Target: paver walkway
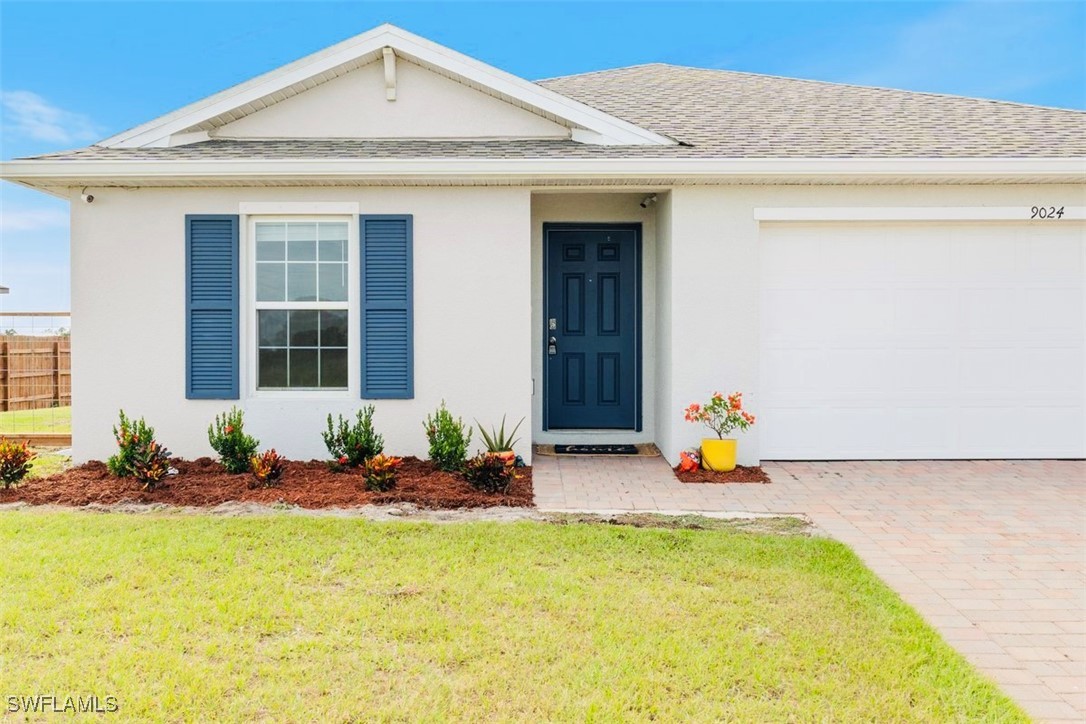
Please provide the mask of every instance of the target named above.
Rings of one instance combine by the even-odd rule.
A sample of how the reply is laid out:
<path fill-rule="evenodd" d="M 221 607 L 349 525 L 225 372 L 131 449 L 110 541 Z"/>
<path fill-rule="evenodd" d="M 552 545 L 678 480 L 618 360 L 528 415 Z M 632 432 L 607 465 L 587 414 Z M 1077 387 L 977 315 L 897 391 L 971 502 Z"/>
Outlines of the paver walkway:
<path fill-rule="evenodd" d="M 714 485 L 678 483 L 661 457 L 552 457 L 537 455 L 532 462 L 537 507 L 549 510 L 612 510 L 806 513 L 826 533 L 851 546 L 873 570 L 942 633 L 944 638 L 999 684 L 1035 718 L 1046 721 L 1086 721 L 1086 461 L 952 461 L 768 463 L 764 466 L 774 482 L 769 485 Z"/>

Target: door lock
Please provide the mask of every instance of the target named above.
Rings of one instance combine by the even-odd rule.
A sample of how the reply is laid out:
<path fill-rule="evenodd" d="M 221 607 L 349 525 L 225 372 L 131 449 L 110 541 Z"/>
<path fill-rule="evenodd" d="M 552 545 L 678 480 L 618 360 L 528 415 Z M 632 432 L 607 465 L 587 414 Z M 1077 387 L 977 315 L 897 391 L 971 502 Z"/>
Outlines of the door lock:
<path fill-rule="evenodd" d="M 548 355 L 553 356 L 557 354 L 557 341 L 555 337 L 551 336 L 548 340 Z"/>
<path fill-rule="evenodd" d="M 556 318 L 550 318 L 548 321 L 548 331 L 555 331 L 557 328 L 557 322 Z"/>

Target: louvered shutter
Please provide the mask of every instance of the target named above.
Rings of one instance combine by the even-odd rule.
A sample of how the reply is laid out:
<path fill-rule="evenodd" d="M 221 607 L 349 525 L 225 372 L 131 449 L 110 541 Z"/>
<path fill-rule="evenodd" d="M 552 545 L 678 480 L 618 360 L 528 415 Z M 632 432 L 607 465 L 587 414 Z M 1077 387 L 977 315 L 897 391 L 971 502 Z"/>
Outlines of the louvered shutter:
<path fill-rule="evenodd" d="M 186 335 L 186 398 L 191 399 L 235 399 L 239 398 L 238 335 L 239 304 L 238 293 L 239 217 L 235 215 L 186 215 Z"/>
<path fill-rule="evenodd" d="M 408 399 L 413 397 L 413 286 L 412 215 L 361 215 L 360 220 L 361 258 L 361 277 L 362 397 L 370 399 Z"/>

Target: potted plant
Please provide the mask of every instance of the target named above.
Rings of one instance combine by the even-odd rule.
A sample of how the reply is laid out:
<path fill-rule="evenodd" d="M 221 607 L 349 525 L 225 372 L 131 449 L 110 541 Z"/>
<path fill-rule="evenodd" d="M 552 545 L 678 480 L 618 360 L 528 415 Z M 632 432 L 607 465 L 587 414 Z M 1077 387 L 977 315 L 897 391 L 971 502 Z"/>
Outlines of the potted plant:
<path fill-rule="evenodd" d="M 505 431 L 506 420 L 504 415 L 499 429 L 491 428 L 489 433 L 476 421 L 485 444 L 487 456 L 497 457 L 508 465 L 514 465 L 516 458 L 516 454 L 513 449 L 518 440 L 515 436 L 524 418 L 520 421 L 516 425 L 507 435 Z"/>
<path fill-rule="evenodd" d="M 685 411 L 685 419 L 690 422 L 699 422 L 704 424 L 717 434 L 717 439 L 706 438 L 701 441 L 701 464 L 704 469 L 721 472 L 734 470 L 736 463 L 737 440 L 724 437 L 737 429 L 744 431 L 755 423 L 755 416 L 742 409 L 742 392 L 736 392 L 726 396 L 716 391 L 704 406 L 694 402 Z"/>

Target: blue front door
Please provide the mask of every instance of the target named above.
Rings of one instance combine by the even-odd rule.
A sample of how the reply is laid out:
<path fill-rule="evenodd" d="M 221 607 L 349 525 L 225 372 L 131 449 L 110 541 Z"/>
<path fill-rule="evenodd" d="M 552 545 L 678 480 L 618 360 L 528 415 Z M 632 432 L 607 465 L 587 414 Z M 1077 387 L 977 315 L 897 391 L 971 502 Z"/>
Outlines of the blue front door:
<path fill-rule="evenodd" d="M 640 428 L 640 382 L 639 338 L 640 322 L 640 225 L 548 224 L 544 226 L 545 252 L 545 313 L 544 317 L 545 425 L 547 429 L 613 429 L 632 430 Z"/>

